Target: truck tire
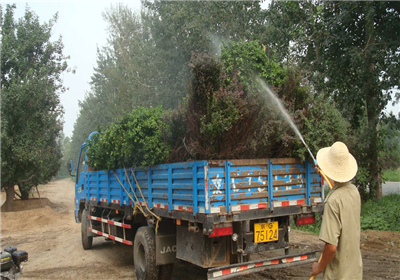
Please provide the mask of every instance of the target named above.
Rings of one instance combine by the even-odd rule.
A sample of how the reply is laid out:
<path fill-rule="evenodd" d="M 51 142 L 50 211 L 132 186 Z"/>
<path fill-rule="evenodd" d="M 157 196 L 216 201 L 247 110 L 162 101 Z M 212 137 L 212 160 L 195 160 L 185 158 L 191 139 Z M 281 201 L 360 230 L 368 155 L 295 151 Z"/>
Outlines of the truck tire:
<path fill-rule="evenodd" d="M 144 226 L 139 228 L 135 236 L 134 243 L 133 255 L 134 259 L 134 265 L 136 276 L 138 280 L 158 280 L 159 272 L 159 266 L 156 265 L 156 249 L 155 234 L 152 228 Z"/>
<path fill-rule="evenodd" d="M 172 263 L 170 264 L 160 265 L 159 268 L 159 275 L 158 280 L 171 280 L 172 278 L 174 264 Z"/>
<path fill-rule="evenodd" d="M 93 238 L 92 236 L 89 236 L 89 221 L 88 219 L 86 210 L 84 210 L 82 211 L 81 234 L 82 245 L 85 251 L 92 248 Z"/>

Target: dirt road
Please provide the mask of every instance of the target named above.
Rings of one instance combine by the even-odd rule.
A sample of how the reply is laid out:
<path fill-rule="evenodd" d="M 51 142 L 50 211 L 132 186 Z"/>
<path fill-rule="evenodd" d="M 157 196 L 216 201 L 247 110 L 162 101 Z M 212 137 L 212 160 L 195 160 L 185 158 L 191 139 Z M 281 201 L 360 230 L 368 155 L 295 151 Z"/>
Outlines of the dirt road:
<path fill-rule="evenodd" d="M 74 218 L 74 185 L 70 179 L 64 179 L 39 187 L 44 208 L 37 208 L 41 206 L 39 199 L 34 199 L 27 204 L 16 201 L 16 208 L 23 211 L 8 213 L 1 212 L 1 248 L 11 245 L 29 252 L 29 260 L 25 265 L 22 279 L 83 279 L 87 280 L 94 279 L 136 279 L 133 267 L 132 247 L 105 241 L 102 237 L 94 239 L 94 246 L 92 250 L 84 251 L 81 245 L 80 234 L 80 224 L 76 224 Z M 361 241 L 364 266 L 364 279 L 400 279 L 400 232 L 384 232 L 368 231 L 362 233 Z M 258 273 L 237 278 L 235 279 L 309 279 L 311 265 L 302 266 Z M 298 231 L 291 231 L 291 245 L 294 251 L 307 251 L 322 248 L 322 243 L 318 240 L 317 236 Z M 205 279 L 206 271 L 186 263 L 180 262 L 175 265 L 173 279 Z M 258 256 L 252 256 L 252 258 L 267 257 L 283 253 L 279 251 L 271 252 Z M 2 193 L 2 203 L 4 200 L 4 193 Z M 322 279 L 321 275 L 315 279 Z"/>

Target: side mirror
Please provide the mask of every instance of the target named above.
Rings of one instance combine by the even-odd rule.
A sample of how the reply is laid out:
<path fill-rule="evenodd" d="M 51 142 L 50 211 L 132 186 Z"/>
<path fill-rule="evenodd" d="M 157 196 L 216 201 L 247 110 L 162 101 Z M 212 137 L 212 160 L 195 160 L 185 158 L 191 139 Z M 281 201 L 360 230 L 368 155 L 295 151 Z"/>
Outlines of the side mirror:
<path fill-rule="evenodd" d="M 67 165 L 68 173 L 71 175 L 69 176 L 74 176 L 76 175 L 72 174 L 73 170 L 73 163 L 72 159 L 69 159 L 67 163 Z"/>

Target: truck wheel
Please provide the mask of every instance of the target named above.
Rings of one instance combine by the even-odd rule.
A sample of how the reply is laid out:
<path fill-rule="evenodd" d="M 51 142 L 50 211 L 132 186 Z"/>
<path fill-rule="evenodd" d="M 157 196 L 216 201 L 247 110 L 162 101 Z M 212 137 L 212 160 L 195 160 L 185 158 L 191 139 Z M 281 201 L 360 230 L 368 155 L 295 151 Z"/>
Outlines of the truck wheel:
<path fill-rule="evenodd" d="M 136 272 L 136 276 L 138 280 L 158 280 L 159 272 L 159 268 L 156 264 L 156 257 L 155 236 L 154 231 L 150 227 L 144 226 L 139 228 L 135 236 L 134 243 L 134 249 L 133 253 L 134 257 L 134 267 Z"/>
<path fill-rule="evenodd" d="M 86 210 L 83 210 L 82 212 L 81 233 L 82 245 L 85 251 L 92 248 L 93 238 L 92 236 L 89 236 L 89 229 L 88 231 L 89 225 L 89 221 L 88 219 Z"/>
<path fill-rule="evenodd" d="M 172 278 L 174 264 L 172 262 L 171 264 L 161 265 L 159 267 L 159 276 L 158 280 L 171 280 Z"/>

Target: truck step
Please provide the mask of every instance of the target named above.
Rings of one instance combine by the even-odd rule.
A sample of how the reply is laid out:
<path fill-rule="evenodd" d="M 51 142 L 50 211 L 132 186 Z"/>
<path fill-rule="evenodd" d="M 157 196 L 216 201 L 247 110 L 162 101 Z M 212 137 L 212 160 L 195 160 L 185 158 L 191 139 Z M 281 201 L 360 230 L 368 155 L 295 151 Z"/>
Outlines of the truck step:
<path fill-rule="evenodd" d="M 208 270 L 207 277 L 208 280 L 214 280 L 227 279 L 235 277 L 265 270 L 300 265 L 315 262 L 317 261 L 316 254 L 317 250 L 305 253 L 294 255 L 279 257 L 278 258 L 252 261 L 246 263 L 242 263 L 214 268 Z"/>
<path fill-rule="evenodd" d="M 102 218 L 89 215 L 88 216 L 89 219 L 105 223 L 113 225 L 124 228 L 129 229 L 131 229 L 131 225 L 118 222 L 113 221 L 111 220 L 104 219 Z"/>
<path fill-rule="evenodd" d="M 89 231 L 93 233 L 107 238 L 124 244 L 129 245 L 133 245 L 132 241 L 127 240 L 117 237 L 114 236 L 106 233 L 101 232 L 91 228 L 89 228 Z"/>

